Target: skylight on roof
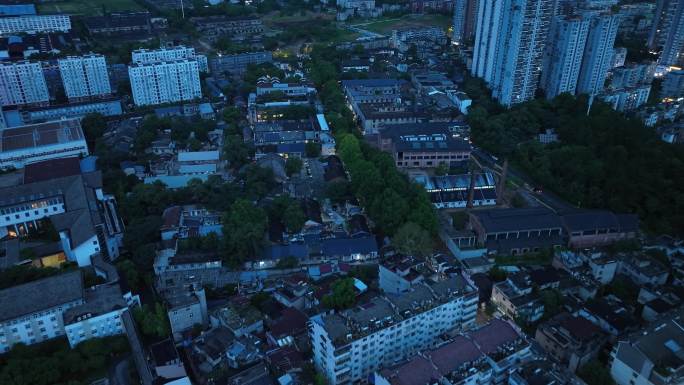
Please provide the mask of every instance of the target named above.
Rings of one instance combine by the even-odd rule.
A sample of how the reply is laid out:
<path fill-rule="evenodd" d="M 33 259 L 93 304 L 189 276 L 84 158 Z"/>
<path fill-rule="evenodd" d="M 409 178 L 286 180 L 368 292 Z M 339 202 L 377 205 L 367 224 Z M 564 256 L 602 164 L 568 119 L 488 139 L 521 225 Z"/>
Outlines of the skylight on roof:
<path fill-rule="evenodd" d="M 675 341 L 671 339 L 667 341 L 666 341 L 664 345 L 670 350 L 674 353 L 676 353 L 680 351 L 682 349 L 680 345 Z"/>

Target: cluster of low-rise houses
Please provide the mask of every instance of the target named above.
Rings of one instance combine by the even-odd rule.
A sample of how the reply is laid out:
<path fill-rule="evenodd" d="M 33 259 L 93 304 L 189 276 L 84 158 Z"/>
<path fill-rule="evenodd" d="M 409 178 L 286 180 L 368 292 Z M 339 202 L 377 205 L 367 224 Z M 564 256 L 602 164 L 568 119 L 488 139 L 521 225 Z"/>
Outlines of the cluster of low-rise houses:
<path fill-rule="evenodd" d="M 328 384 L 372 383 L 382 385 L 469 384 L 491 385 L 584 384 L 576 375 L 601 358 L 617 385 L 672 385 L 684 382 L 684 245 L 672 238 L 645 239 L 635 215 L 598 210 L 509 207 L 501 170 L 471 166 L 475 153 L 466 119 L 472 101 L 463 90 L 463 74 L 448 70 L 455 63 L 445 54 L 448 35 L 439 27 L 414 25 L 393 30 L 390 36 L 362 37 L 338 70 L 344 74 L 339 86 L 367 144 L 390 154 L 395 166 L 424 189 L 440 218 L 441 247 L 427 255 L 405 255 L 395 250 L 390 239 L 378 235 L 364 209 L 355 199 L 333 203 L 320 192 L 338 182 L 350 182 L 317 90 L 300 65 L 280 63 L 269 50 L 208 56 L 193 47 L 175 44 L 131 51 L 130 63 L 107 63 L 106 55 L 94 53 L 39 61 L 30 58 L 35 53 L 58 53 L 72 26 L 68 15 L 38 15 L 30 7 L 0 18 L 0 104 L 0 168 L 8 171 L 0 176 L 0 270 L 23 264 L 40 268 L 78 265 L 60 274 L 0 289 L 0 354 L 20 342 L 29 345 L 64 337 L 72 347 L 91 338 L 127 334 L 142 383 L 306 384 L 314 381 L 313 371 Z M 233 105 L 244 111 L 241 140 L 254 148 L 253 164 L 272 170 L 278 187 L 255 205 L 267 207 L 270 201 L 287 194 L 306 216 L 302 229 L 288 232 L 279 221 L 272 221 L 255 257 L 229 268 L 217 250 L 189 247 L 196 239 L 224 237 L 224 213 L 200 204 L 171 205 L 163 211 L 152 263 L 152 289 L 168 321 L 170 336 L 143 348 L 131 313 L 142 304 L 138 294 L 127 289 L 113 265 L 122 253 L 124 227 L 115 197 L 104 192 L 102 171 L 98 170 L 79 119 L 96 112 L 108 118 L 101 141 L 122 159 L 120 171 L 146 184 L 160 183 L 173 190 L 215 177 L 228 184 L 234 176 L 223 152 L 226 124 L 216 112 Z M 684 79 L 681 69 L 662 73 L 654 63 L 625 63 L 626 51 L 616 48 L 611 56 L 610 85 L 598 96 L 619 110 L 633 111 L 670 142 L 682 141 L 678 124 Z M 84 18 L 83 24 L 91 36 L 114 38 L 151 35 L 168 25 L 148 12 L 123 12 Z M 187 20 L 212 44 L 229 34 L 231 41 L 259 46 L 265 26 L 257 17 L 194 16 Z M 246 99 L 227 100 L 223 92 L 249 68 L 274 62 L 286 75 L 259 77 Z M 338 1 L 338 19 L 377 16 L 402 6 L 377 5 L 371 0 Z M 130 161 L 137 134 L 149 114 L 167 124 L 142 152 L 150 157 L 147 162 Z M 173 124 L 212 123 L 206 138 L 193 146 L 173 138 Z M 468 1 L 422 1 L 410 1 L 406 7 L 418 12 L 476 8 Z M 621 28 L 642 32 L 649 23 L 637 17 L 641 9 L 637 3 L 623 8 Z M 354 298 L 344 307 L 329 305 L 341 282 L 350 285 Z M 661 103 L 645 108 L 653 78 L 662 74 Z M 302 170 L 289 174 L 285 165 L 294 158 L 302 161 Z M 550 144 L 559 138 L 550 129 L 539 140 Z M 176 8 L 175 2 L 148 0 L 156 6 Z M 122 83 L 131 87 L 130 97 L 115 90 Z M 85 284 L 89 273 L 99 276 L 98 285 Z M 464 223 L 457 225 L 452 213 L 464 213 Z M 621 250 L 619 246 L 639 241 L 642 246 Z"/>

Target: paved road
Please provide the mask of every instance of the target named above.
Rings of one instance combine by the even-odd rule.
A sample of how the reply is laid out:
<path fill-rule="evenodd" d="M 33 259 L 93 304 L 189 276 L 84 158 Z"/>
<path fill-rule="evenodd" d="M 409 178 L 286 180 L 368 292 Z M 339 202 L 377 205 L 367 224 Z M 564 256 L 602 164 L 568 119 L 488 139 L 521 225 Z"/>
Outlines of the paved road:
<path fill-rule="evenodd" d="M 554 211 L 567 210 L 575 207 L 551 192 L 545 191 L 538 193 L 533 192 L 534 181 L 526 175 L 514 169 L 509 162 L 508 175 L 524 182 L 526 185 L 518 186 L 527 190 L 529 196 L 537 200 L 542 205 Z M 495 173 L 500 176 L 502 169 L 502 161 L 495 157 L 480 149 L 473 149 L 474 160 L 482 167 L 485 167 L 491 170 Z"/>

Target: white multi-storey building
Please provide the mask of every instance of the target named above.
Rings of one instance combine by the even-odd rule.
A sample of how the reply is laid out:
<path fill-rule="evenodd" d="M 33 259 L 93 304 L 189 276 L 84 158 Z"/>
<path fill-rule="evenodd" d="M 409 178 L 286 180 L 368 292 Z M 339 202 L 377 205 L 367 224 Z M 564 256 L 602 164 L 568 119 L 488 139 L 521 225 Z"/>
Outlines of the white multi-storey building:
<path fill-rule="evenodd" d="M 579 94 L 584 93 L 592 95 L 596 95 L 603 90 L 607 74 L 612 65 L 614 49 L 614 44 L 620 21 L 619 15 L 607 13 L 590 14 L 586 12 L 585 17 L 591 18 L 590 25 L 584 52 L 583 60 L 576 91 Z"/>
<path fill-rule="evenodd" d="M 42 279 L 0 290 L 0 353 L 7 352 L 14 344 L 21 343 L 29 345 L 64 335 L 64 326 L 62 314 L 69 309 L 85 303 L 85 297 L 83 287 L 83 279 L 80 271 L 75 271 Z"/>
<path fill-rule="evenodd" d="M 54 15 L 26 15 L 16 16 L 0 17 L 0 34 L 25 33 L 65 32 L 71 31 L 71 25 L 70 18 L 68 15 L 56 14 Z"/>
<path fill-rule="evenodd" d="M 194 48 L 182 46 L 175 46 L 170 48 L 162 48 L 153 50 L 143 49 L 134 50 L 132 53 L 132 62 L 138 64 L 145 64 L 166 61 L 173 61 L 185 59 L 193 59 L 197 61 L 200 72 L 208 72 L 208 63 L 206 55 L 197 54 Z"/>
<path fill-rule="evenodd" d="M 36 62 L 20 61 L 0 64 L 0 103 L 2 106 L 13 105 L 38 104 L 47 104 L 49 101 L 49 95 L 47 85 L 43 71 L 40 64 Z"/>
<path fill-rule="evenodd" d="M 376 297 L 366 304 L 335 314 L 321 314 L 311 318 L 309 329 L 316 367 L 332 385 L 348 384 L 364 379 L 382 367 L 386 367 L 399 362 L 423 350 L 434 346 L 440 335 L 452 331 L 469 329 L 474 325 L 478 299 L 477 290 L 472 288 L 461 276 L 455 276 L 438 282 L 428 281 L 414 285 L 409 291 L 397 295 L 387 294 L 382 297 Z"/>
<path fill-rule="evenodd" d="M 0 131 L 0 169 L 15 168 L 23 168 L 25 165 L 52 159 L 83 156 L 88 156 L 88 147 L 78 119 L 69 119 L 9 128 Z"/>
<path fill-rule="evenodd" d="M 129 75 L 134 103 L 138 106 L 153 105 L 198 99 L 202 97 L 198 64 L 197 60 L 187 59 L 161 62 L 132 64 L 129 68 Z"/>
<path fill-rule="evenodd" d="M 472 74 L 482 78 L 489 83 L 494 98 L 504 105 L 508 106 L 530 100 L 534 97 L 538 85 L 544 51 L 551 20 L 554 12 L 555 0 L 493 0 L 479 2 L 477 21 L 477 28 L 472 69 Z"/>
<path fill-rule="evenodd" d="M 123 237 L 123 224 L 117 213 L 115 200 L 112 196 L 104 194 L 102 190 L 102 176 L 100 172 L 80 173 L 79 158 L 69 158 L 49 161 L 28 165 L 24 171 L 24 184 L 0 188 L 0 237 L 26 235 L 36 231 L 48 220 L 58 234 L 62 250 L 68 260 L 75 262 L 80 266 L 89 266 L 94 255 L 100 254 L 106 259 L 114 259 L 118 256 Z M 52 177 L 53 171 L 66 176 Z"/>
<path fill-rule="evenodd" d="M 111 88 L 108 74 L 106 61 L 103 55 L 90 54 L 90 55 L 77 57 L 73 56 L 58 60 L 59 69 L 66 95 L 70 100 L 75 99 L 81 99 L 96 96 L 105 96 L 111 94 Z"/>
<path fill-rule="evenodd" d="M 63 313 L 63 322 L 66 335 L 72 348 L 85 340 L 123 334 L 126 332 L 122 316 L 124 312 L 129 311 L 129 306 L 140 305 L 138 296 L 123 296 L 117 283 L 101 285 L 85 290 L 84 295 L 85 303 L 72 307 Z"/>
<path fill-rule="evenodd" d="M 550 99 L 564 92 L 574 94 L 576 89 L 589 27 L 589 21 L 581 16 L 566 17 L 557 15 L 553 20 L 545 53 L 540 87 L 545 91 L 546 97 Z"/>
<path fill-rule="evenodd" d="M 659 63 L 663 65 L 681 66 L 684 62 L 684 0 L 658 0 L 656 11 L 651 33 L 648 42 L 649 46 L 653 51 L 662 48 Z"/>
<path fill-rule="evenodd" d="M 130 294 L 122 295 L 118 284 L 104 284 L 89 289 L 85 289 L 81 270 L 61 274 L 0 290 L 0 354 L 9 351 L 14 344 L 21 343 L 28 345 L 41 342 L 66 335 L 72 347 L 88 339 L 122 334 L 126 331 L 120 316 L 132 306 L 139 305 L 139 298 Z"/>
<path fill-rule="evenodd" d="M 631 111 L 636 109 L 647 102 L 650 94 L 651 89 L 651 85 L 642 85 L 637 87 L 625 88 L 600 94 L 598 98 L 611 105 L 612 108 L 618 111 Z"/>

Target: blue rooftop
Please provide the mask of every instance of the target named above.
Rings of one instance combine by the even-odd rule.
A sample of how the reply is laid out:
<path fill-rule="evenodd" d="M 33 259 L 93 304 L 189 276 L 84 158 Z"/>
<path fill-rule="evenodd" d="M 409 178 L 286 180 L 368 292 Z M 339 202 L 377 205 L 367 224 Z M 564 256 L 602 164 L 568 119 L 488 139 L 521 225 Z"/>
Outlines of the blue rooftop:
<path fill-rule="evenodd" d="M 304 153 L 305 151 L 305 143 L 293 143 L 289 144 L 278 144 L 277 146 L 277 150 L 276 152 L 280 154 L 297 153 Z"/>
<path fill-rule="evenodd" d="M 321 239 L 321 253 L 329 257 L 343 256 L 357 254 L 368 254 L 379 251 L 378 250 L 377 242 L 373 236 L 366 236 L 368 237 L 352 238 L 343 238 Z"/>
<path fill-rule="evenodd" d="M 0 16 L 10 16 L 31 15 L 36 15 L 36 10 L 34 4 L 2 4 L 0 7 Z"/>
<path fill-rule="evenodd" d="M 308 257 L 308 249 L 305 244 L 297 243 L 291 243 L 287 245 L 275 245 L 265 248 L 263 254 L 264 259 L 277 260 L 288 257 L 292 256 L 298 259 L 304 259 Z"/>

